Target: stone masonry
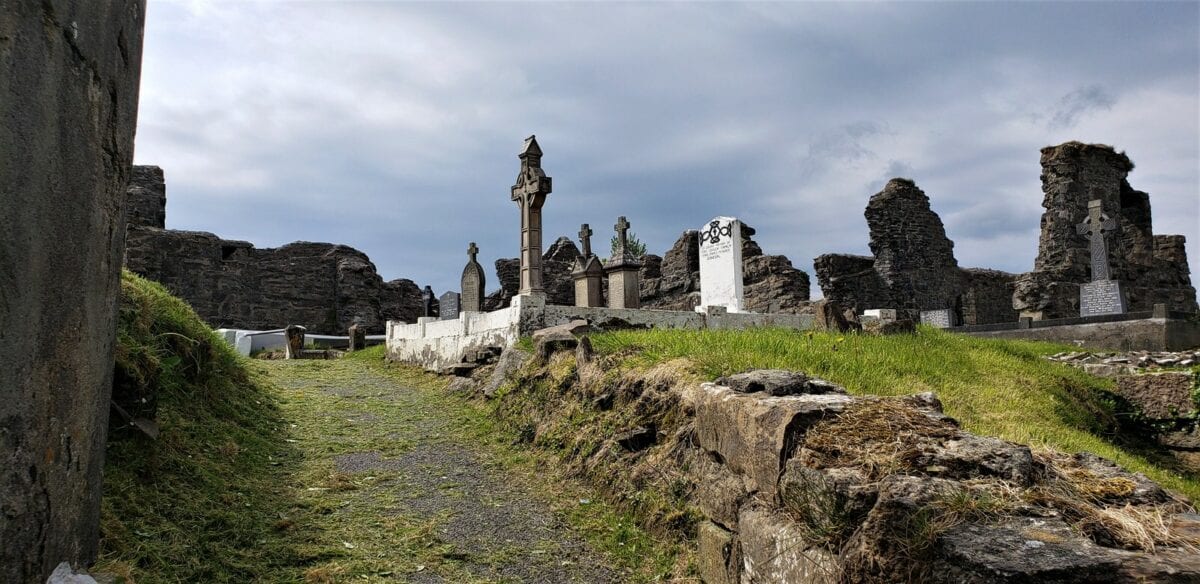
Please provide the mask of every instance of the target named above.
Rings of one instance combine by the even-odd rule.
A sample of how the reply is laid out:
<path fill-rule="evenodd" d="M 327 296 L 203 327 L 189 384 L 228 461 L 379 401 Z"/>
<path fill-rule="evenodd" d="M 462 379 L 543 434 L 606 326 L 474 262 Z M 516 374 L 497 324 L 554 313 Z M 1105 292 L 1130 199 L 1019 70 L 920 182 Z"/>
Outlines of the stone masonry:
<path fill-rule="evenodd" d="M 132 220 L 127 229 L 125 264 L 132 271 L 164 285 L 174 294 L 188 302 L 212 327 L 266 330 L 299 323 L 315 334 L 341 334 L 354 323 L 372 334 L 382 333 L 387 320 L 414 322 L 421 313 L 420 287 L 407 278 L 384 282 L 366 254 L 348 246 L 325 243 L 297 242 L 277 248 L 258 249 L 248 242 L 224 240 L 210 233 L 162 229 L 151 212 Z M 128 193 L 133 208 L 148 197 L 146 193 L 165 193 L 162 170 L 155 167 L 135 167 Z"/>
<path fill-rule="evenodd" d="M 1049 146 L 1041 150 L 1042 181 L 1044 197 L 1039 252 L 1032 272 L 1021 275 L 1014 286 L 1013 305 L 1022 315 L 1038 319 L 1079 317 L 1079 286 L 1091 281 L 1091 257 L 1088 238 L 1077 232 L 1075 225 L 1087 218 L 1089 200 L 1100 199 L 1103 212 L 1116 220 L 1116 232 L 1107 239 L 1111 278 L 1119 282 L 1127 297 L 1129 311 L 1148 311 L 1155 303 L 1166 303 L 1170 310 L 1197 312 L 1196 292 L 1190 281 L 1183 235 L 1153 235 L 1149 194 L 1132 189 L 1126 178 L 1134 166 L 1127 156 L 1106 145 L 1068 142 L 1057 146 Z"/>
<path fill-rule="evenodd" d="M 860 313 L 868 309 L 884 308 L 901 310 L 911 320 L 922 310 L 953 309 L 965 324 L 983 324 L 1016 321 L 1017 315 L 1006 299 L 1011 297 L 1011 285 L 1014 275 L 992 270 L 959 268 L 953 252 L 953 242 L 947 237 L 943 223 L 930 206 L 928 196 L 909 179 L 895 178 L 870 199 L 865 214 L 869 227 L 872 256 L 826 254 L 815 259 L 814 264 L 825 298 Z"/>
<path fill-rule="evenodd" d="M 0 2 L 0 168 L 0 339 L 0 478 L 0 583 L 41 584 L 62 561 L 81 569 L 95 561 L 98 545 L 102 474 L 113 370 L 120 264 L 125 218 L 125 191 L 130 172 L 137 113 L 145 8 L 145 0 Z"/>

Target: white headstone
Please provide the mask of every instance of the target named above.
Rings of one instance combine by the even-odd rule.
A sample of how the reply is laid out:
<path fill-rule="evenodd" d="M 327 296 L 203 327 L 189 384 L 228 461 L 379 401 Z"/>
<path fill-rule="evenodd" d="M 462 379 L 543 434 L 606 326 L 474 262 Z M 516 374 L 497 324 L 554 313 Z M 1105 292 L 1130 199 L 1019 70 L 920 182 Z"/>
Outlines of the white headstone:
<path fill-rule="evenodd" d="M 743 276 L 741 222 L 734 217 L 715 217 L 700 228 L 699 242 L 701 302 L 696 311 L 703 312 L 712 306 L 725 307 L 729 313 L 743 312 Z"/>

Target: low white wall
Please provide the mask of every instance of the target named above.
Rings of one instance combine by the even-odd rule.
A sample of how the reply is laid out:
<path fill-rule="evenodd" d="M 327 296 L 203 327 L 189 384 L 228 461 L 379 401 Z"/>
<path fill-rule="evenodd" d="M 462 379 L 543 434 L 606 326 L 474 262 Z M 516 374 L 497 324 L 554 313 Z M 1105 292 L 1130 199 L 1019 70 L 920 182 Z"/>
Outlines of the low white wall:
<path fill-rule="evenodd" d="M 458 319 L 444 320 L 421 318 L 414 325 L 388 321 L 386 338 L 388 358 L 395 361 L 418 364 L 430 370 L 439 370 L 447 366 L 459 363 L 467 352 L 490 346 L 509 348 L 524 336 L 544 327 L 555 326 L 582 319 L 598 326 L 626 325 L 636 327 L 690 330 L 713 329 L 736 329 L 778 327 L 802 329 L 811 327 L 813 318 L 809 316 L 781 314 L 728 313 L 721 309 L 711 309 L 706 312 L 595 308 L 567 306 L 547 306 L 542 299 L 520 296 L 513 299 L 513 307 L 492 312 L 463 312 Z"/>
<path fill-rule="evenodd" d="M 284 332 L 246 330 L 238 329 L 217 329 L 216 332 L 241 355 L 249 357 L 254 351 L 283 349 L 286 345 L 286 338 Z M 305 343 L 320 348 L 344 348 L 349 346 L 349 336 L 321 335 L 305 335 Z M 366 335 L 367 345 L 385 342 L 385 335 Z"/>

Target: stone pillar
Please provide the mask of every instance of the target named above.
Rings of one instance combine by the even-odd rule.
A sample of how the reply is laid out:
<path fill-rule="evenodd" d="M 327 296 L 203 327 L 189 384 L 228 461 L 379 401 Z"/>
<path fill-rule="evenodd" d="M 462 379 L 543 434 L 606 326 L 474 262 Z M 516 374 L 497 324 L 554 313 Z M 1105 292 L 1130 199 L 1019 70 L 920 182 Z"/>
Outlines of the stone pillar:
<path fill-rule="evenodd" d="M 542 152 L 536 141 L 535 136 L 531 135 L 525 142 L 523 150 L 519 155 L 521 162 L 521 170 L 516 182 L 511 188 L 511 198 L 520 208 L 521 220 L 520 295 L 545 295 L 542 280 L 542 253 L 541 249 L 542 231 L 541 210 L 547 196 L 552 191 L 552 181 L 541 168 Z"/>
<path fill-rule="evenodd" d="M 477 261 L 477 256 L 479 249 L 473 241 L 468 248 L 469 261 L 462 272 L 461 281 L 461 299 L 460 308 L 462 312 L 478 312 L 483 311 L 483 301 L 485 297 L 486 277 L 482 267 Z"/>
<path fill-rule="evenodd" d="M 592 253 L 590 238 L 593 232 L 588 224 L 583 224 L 579 233 L 583 250 L 581 258 L 577 260 L 572 272 L 575 288 L 575 305 L 581 307 L 603 307 L 602 280 L 604 269 L 599 259 Z"/>
<path fill-rule="evenodd" d="M 44 582 L 61 561 L 82 569 L 96 560 L 103 463 L 113 372 L 115 332 L 125 229 L 126 187 L 131 171 L 140 74 L 145 0 L 47 0 L 0 2 L 0 202 L 0 328 L 5 340 L 0 345 L 0 583 Z"/>
<path fill-rule="evenodd" d="M 627 233 L 630 225 L 623 215 L 615 226 L 618 237 L 618 246 L 609 262 L 605 266 L 605 271 L 608 276 L 608 307 L 616 309 L 635 309 L 640 308 L 640 269 L 643 265 L 627 250 Z"/>
<path fill-rule="evenodd" d="M 305 327 L 297 325 L 289 325 L 285 330 L 285 359 L 297 359 L 301 358 L 304 346 L 305 338 Z"/>
<path fill-rule="evenodd" d="M 361 350 L 366 347 L 366 330 L 355 324 L 348 327 L 348 351 L 351 352 Z"/>

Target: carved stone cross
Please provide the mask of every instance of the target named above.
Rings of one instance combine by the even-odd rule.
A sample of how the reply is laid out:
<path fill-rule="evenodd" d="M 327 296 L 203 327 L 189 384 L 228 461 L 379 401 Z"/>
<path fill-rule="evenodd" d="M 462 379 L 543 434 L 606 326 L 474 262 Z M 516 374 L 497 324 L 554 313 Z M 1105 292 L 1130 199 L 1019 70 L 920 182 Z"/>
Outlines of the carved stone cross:
<path fill-rule="evenodd" d="M 1077 233 L 1086 236 L 1090 242 L 1092 281 L 1110 280 L 1110 268 L 1108 258 L 1108 251 L 1105 236 L 1115 231 L 1117 227 L 1117 221 L 1102 213 L 1102 200 L 1091 200 L 1088 204 L 1088 219 L 1077 225 Z"/>
<path fill-rule="evenodd" d="M 479 249 L 475 242 L 470 242 L 468 249 L 468 255 L 471 262 L 476 262 Z"/>
<path fill-rule="evenodd" d="M 520 295 L 543 295 L 541 246 L 542 232 L 542 222 L 541 209 L 547 196 L 552 190 L 552 182 L 541 167 L 542 152 L 533 135 L 526 139 L 523 151 L 518 155 L 522 166 L 516 182 L 511 188 L 511 199 L 519 205 L 521 216 Z"/>
<path fill-rule="evenodd" d="M 627 234 L 630 225 L 625 216 L 620 216 L 616 225 L 614 226 L 618 234 L 618 243 L 619 247 L 618 251 L 621 256 L 625 255 L 628 241 Z"/>
<path fill-rule="evenodd" d="M 582 247 L 582 254 L 585 259 L 592 256 L 590 239 L 593 233 L 593 232 L 590 228 L 589 224 L 583 223 L 578 234 L 580 238 Z"/>

